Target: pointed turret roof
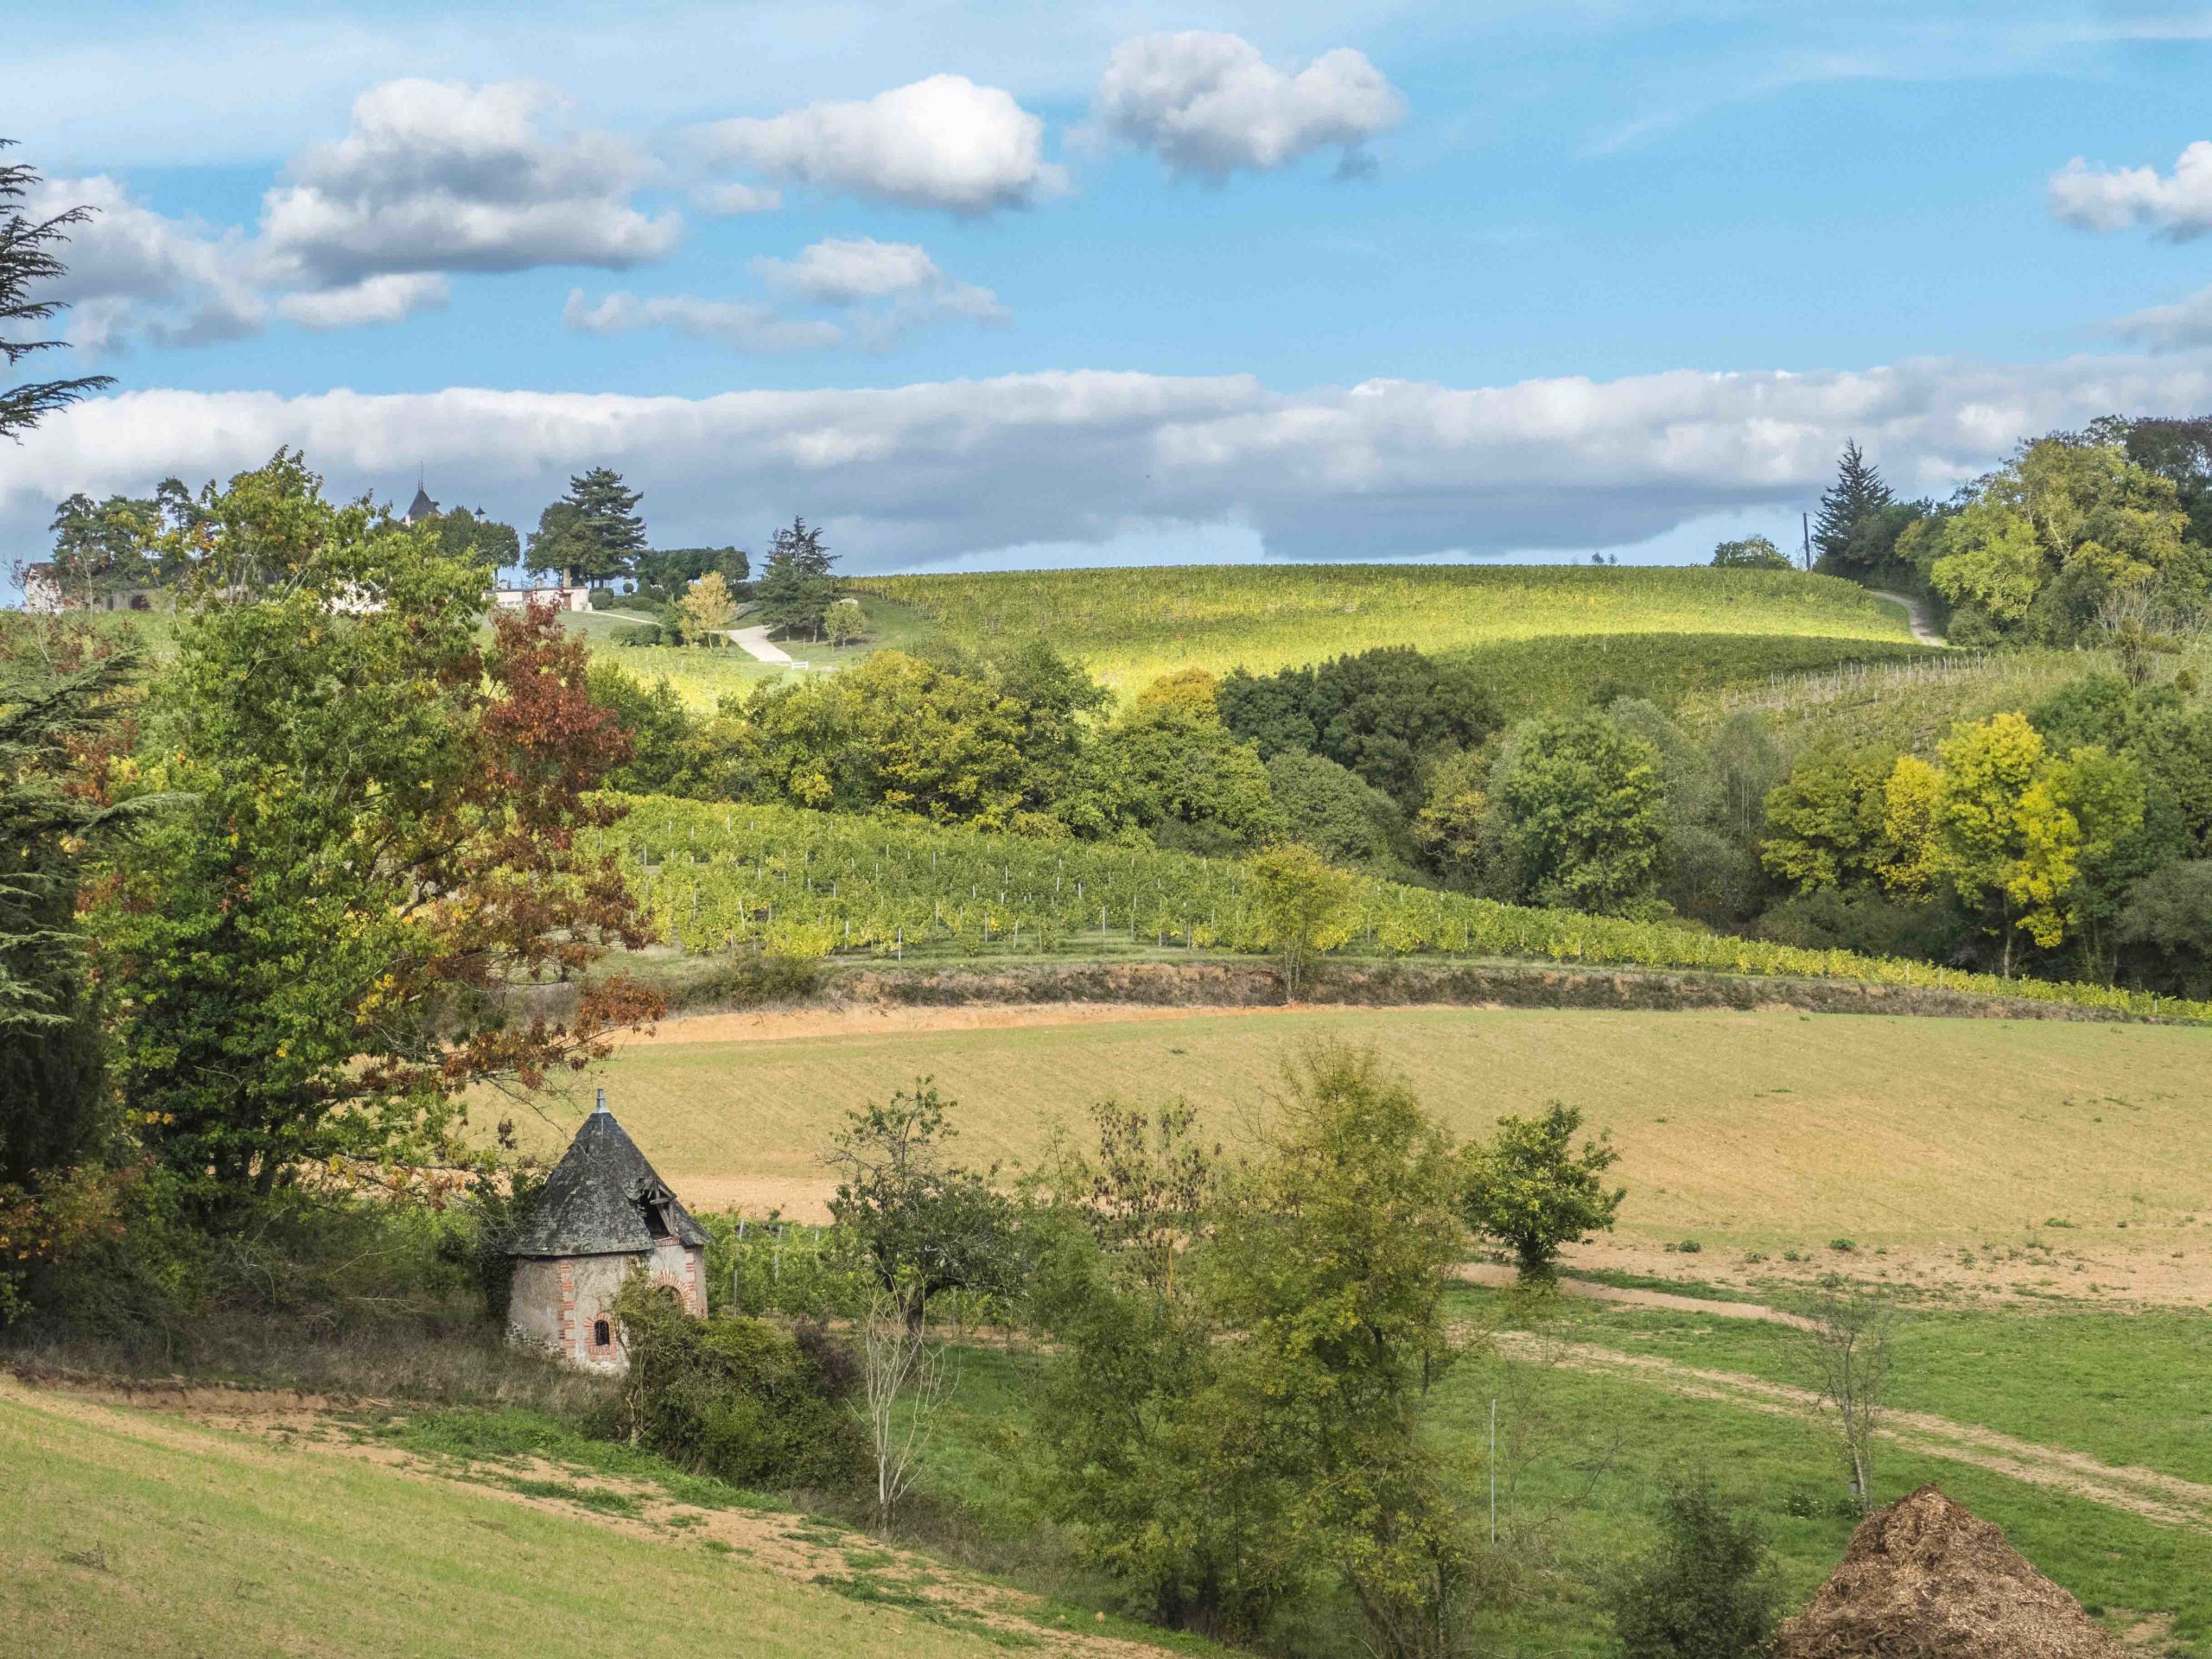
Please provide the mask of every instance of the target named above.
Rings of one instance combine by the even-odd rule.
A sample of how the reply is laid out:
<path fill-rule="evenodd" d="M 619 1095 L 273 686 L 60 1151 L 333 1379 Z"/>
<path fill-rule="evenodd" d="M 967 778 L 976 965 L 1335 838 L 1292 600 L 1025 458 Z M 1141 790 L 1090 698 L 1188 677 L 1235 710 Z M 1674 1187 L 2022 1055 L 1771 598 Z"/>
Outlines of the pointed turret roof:
<path fill-rule="evenodd" d="M 435 516 L 439 512 L 438 504 L 427 496 L 426 487 L 419 483 L 416 494 L 404 517 L 404 523 L 414 524 L 427 517 Z"/>
<path fill-rule="evenodd" d="M 558 1256 L 645 1253 L 661 1237 L 672 1236 L 685 1245 L 704 1248 L 708 1236 L 677 1199 L 605 1105 L 603 1090 L 599 1103 L 548 1179 L 531 1214 L 510 1248 L 518 1256 Z"/>

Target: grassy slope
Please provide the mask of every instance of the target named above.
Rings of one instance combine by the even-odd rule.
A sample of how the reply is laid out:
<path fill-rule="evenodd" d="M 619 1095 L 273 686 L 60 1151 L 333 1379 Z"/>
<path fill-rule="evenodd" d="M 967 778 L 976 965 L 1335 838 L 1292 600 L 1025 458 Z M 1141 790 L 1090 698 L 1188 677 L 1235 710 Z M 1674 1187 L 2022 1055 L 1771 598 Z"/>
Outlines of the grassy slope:
<path fill-rule="evenodd" d="M 136 1413 L 48 1402 L 0 1384 L 0 1621 L 14 1653 L 98 1656 L 292 1653 L 550 1658 L 620 1652 L 720 1652 L 819 1659 L 893 1652 L 950 1659 L 995 1651 L 987 1641 L 770 1576 L 692 1545 L 623 1535 L 582 1520 L 532 1510 L 486 1494 Z"/>
<path fill-rule="evenodd" d="M 1381 645 L 1410 645 L 1430 652 L 1551 635 L 1668 633 L 1814 636 L 1895 641 L 1910 638 L 1900 612 L 1847 582 L 1788 574 L 1683 569 L 1459 566 L 1306 565 L 997 573 L 865 579 L 859 588 L 913 605 L 957 639 L 1042 633 L 1118 690 L 1135 690 L 1160 673 L 1180 667 L 1271 669 Z"/>
<path fill-rule="evenodd" d="M 721 696 L 747 691 L 760 683 L 788 677 L 800 671 L 760 663 L 738 649 L 665 646 L 634 647 L 614 645 L 612 636 L 621 628 L 635 626 L 632 620 L 587 613 L 563 619 L 590 639 L 595 657 L 618 664 L 642 681 L 671 683 L 695 711 L 710 711 Z M 791 656 L 816 670 L 848 665 L 880 649 L 906 649 L 934 633 L 934 625 L 908 607 L 874 597 L 861 598 L 869 628 L 857 643 L 843 648 L 798 640 L 781 642 Z"/>
<path fill-rule="evenodd" d="M 2212 1162 L 2212 1122 L 2202 1113 L 2212 1033 L 2171 1027 L 1760 1014 L 1420 1010 L 1321 1010 L 966 1031 L 824 1035 L 765 1041 L 638 1044 L 622 1051 L 518 1126 L 542 1150 L 563 1142 L 602 1079 L 626 1123 L 670 1174 L 818 1179 L 817 1155 L 844 1111 L 930 1074 L 956 1100 L 969 1156 L 1021 1160 L 1036 1154 L 1055 1120 L 1076 1121 L 1096 1099 L 1189 1097 L 1222 1132 L 1233 1132 L 1301 1039 L 1331 1036 L 1374 1043 L 1458 1134 L 1562 1098 L 1615 1135 L 1631 1195 L 1623 1221 L 1630 1238 L 1812 1250 L 1842 1232 L 1863 1243 L 1980 1243 L 2059 1217 L 2076 1224 L 2069 1247 L 2157 1238 L 2203 1203 L 2202 1170 Z M 512 1112 L 488 1100 L 480 1117 Z"/>

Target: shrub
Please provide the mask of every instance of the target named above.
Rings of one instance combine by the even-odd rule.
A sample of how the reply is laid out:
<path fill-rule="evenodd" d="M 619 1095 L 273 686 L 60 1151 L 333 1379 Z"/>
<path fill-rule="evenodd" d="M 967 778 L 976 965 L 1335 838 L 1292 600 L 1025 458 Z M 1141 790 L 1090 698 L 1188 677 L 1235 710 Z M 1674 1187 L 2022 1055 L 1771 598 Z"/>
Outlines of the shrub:
<path fill-rule="evenodd" d="M 595 586 L 589 589 L 588 597 L 590 608 L 597 613 L 615 610 L 619 602 L 619 596 L 614 589 L 609 587 Z"/>
<path fill-rule="evenodd" d="M 664 630 L 658 623 L 645 623 L 615 630 L 612 636 L 613 643 L 620 646 L 658 646 L 664 643 Z"/>
<path fill-rule="evenodd" d="M 1752 1524 L 1732 1516 L 1707 1479 L 1671 1481 L 1662 1505 L 1660 1547 L 1609 1586 L 1605 1597 L 1626 1659 L 1745 1659 L 1762 1651 L 1777 1620 L 1779 1594 L 1764 1541 Z"/>
<path fill-rule="evenodd" d="M 598 1426 L 608 1438 L 627 1438 L 690 1470 L 742 1485 L 842 1489 L 856 1483 L 866 1452 L 857 1424 L 836 1390 L 850 1385 L 850 1371 L 817 1362 L 822 1339 L 802 1340 L 766 1320 L 726 1317 L 703 1321 L 688 1315 L 672 1294 L 637 1274 L 618 1294 L 614 1305 L 629 1364 L 619 1402 Z"/>

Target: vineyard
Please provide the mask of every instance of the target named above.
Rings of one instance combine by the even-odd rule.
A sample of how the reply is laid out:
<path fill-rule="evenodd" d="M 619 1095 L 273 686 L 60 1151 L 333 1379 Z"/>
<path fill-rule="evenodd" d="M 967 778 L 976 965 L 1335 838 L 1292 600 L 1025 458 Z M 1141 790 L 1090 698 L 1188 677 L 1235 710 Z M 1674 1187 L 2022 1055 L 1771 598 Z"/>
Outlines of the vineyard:
<path fill-rule="evenodd" d="M 727 806 L 652 797 L 633 799 L 629 815 L 605 836 L 649 908 L 659 938 L 681 950 L 702 953 L 749 944 L 781 956 L 951 957 L 1065 954 L 1109 948 L 1258 950 L 1262 933 L 1249 874 L 1236 862 L 1108 843 L 1052 842 L 790 808 Z M 1357 926 L 1347 954 L 1505 958 L 1936 987 L 2174 1018 L 2212 1020 L 2212 1007 L 2092 984 L 2004 980 L 1907 961 L 1792 947 L 1707 932 L 1694 926 L 1526 907 L 1357 877 Z"/>
<path fill-rule="evenodd" d="M 1263 671 L 1389 644 L 1436 652 L 1499 641 L 1586 635 L 1684 633 L 1899 641 L 1910 639 L 1900 612 L 1842 580 L 1774 571 L 1545 566 L 1412 566 L 1337 564 L 1007 572 L 865 578 L 847 584 L 857 591 L 909 605 L 958 643 L 976 644 L 995 638 L 1042 636 L 1116 690 L 1133 691 L 1162 673 L 1182 667 Z"/>

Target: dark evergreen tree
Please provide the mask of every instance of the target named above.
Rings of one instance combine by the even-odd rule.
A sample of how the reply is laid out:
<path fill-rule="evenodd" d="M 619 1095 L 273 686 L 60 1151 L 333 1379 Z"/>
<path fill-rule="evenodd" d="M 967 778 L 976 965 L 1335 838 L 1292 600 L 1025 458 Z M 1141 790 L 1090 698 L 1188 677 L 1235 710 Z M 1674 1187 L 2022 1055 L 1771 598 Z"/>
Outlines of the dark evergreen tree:
<path fill-rule="evenodd" d="M 769 628 L 787 635 L 803 633 L 818 639 L 829 607 L 837 596 L 836 584 L 830 573 L 836 557 L 828 550 L 819 526 L 808 526 L 803 518 L 795 518 L 790 526 L 777 530 L 757 592 L 760 612 Z"/>
<path fill-rule="evenodd" d="M 1854 440 L 1848 441 L 1840 456 L 1837 482 L 1822 494 L 1811 535 L 1820 569 L 1840 574 L 1847 564 L 1852 535 L 1864 519 L 1889 505 L 1894 498 L 1874 465 L 1866 460 Z"/>
<path fill-rule="evenodd" d="M 635 510 L 642 499 L 641 493 L 626 488 L 620 474 L 602 466 L 571 478 L 569 493 L 546 508 L 530 541 L 527 565 L 532 572 L 557 572 L 588 585 L 601 585 L 632 574 L 633 562 L 647 548 L 645 524 Z"/>
<path fill-rule="evenodd" d="M 93 210 L 81 206 L 39 220 L 29 218 L 21 207 L 41 181 L 41 174 L 25 164 L 0 164 L 0 362 L 12 377 L 16 365 L 36 353 L 64 346 L 64 340 L 35 337 L 41 326 L 67 308 L 64 301 L 33 297 L 35 288 L 60 277 L 67 270 L 55 250 L 68 240 L 71 229 L 88 221 Z M 110 376 L 89 376 L 47 381 L 33 381 L 0 390 L 0 435 L 16 439 L 48 414 L 112 383 Z M 0 149 L 10 146 L 13 141 L 0 139 Z"/>

